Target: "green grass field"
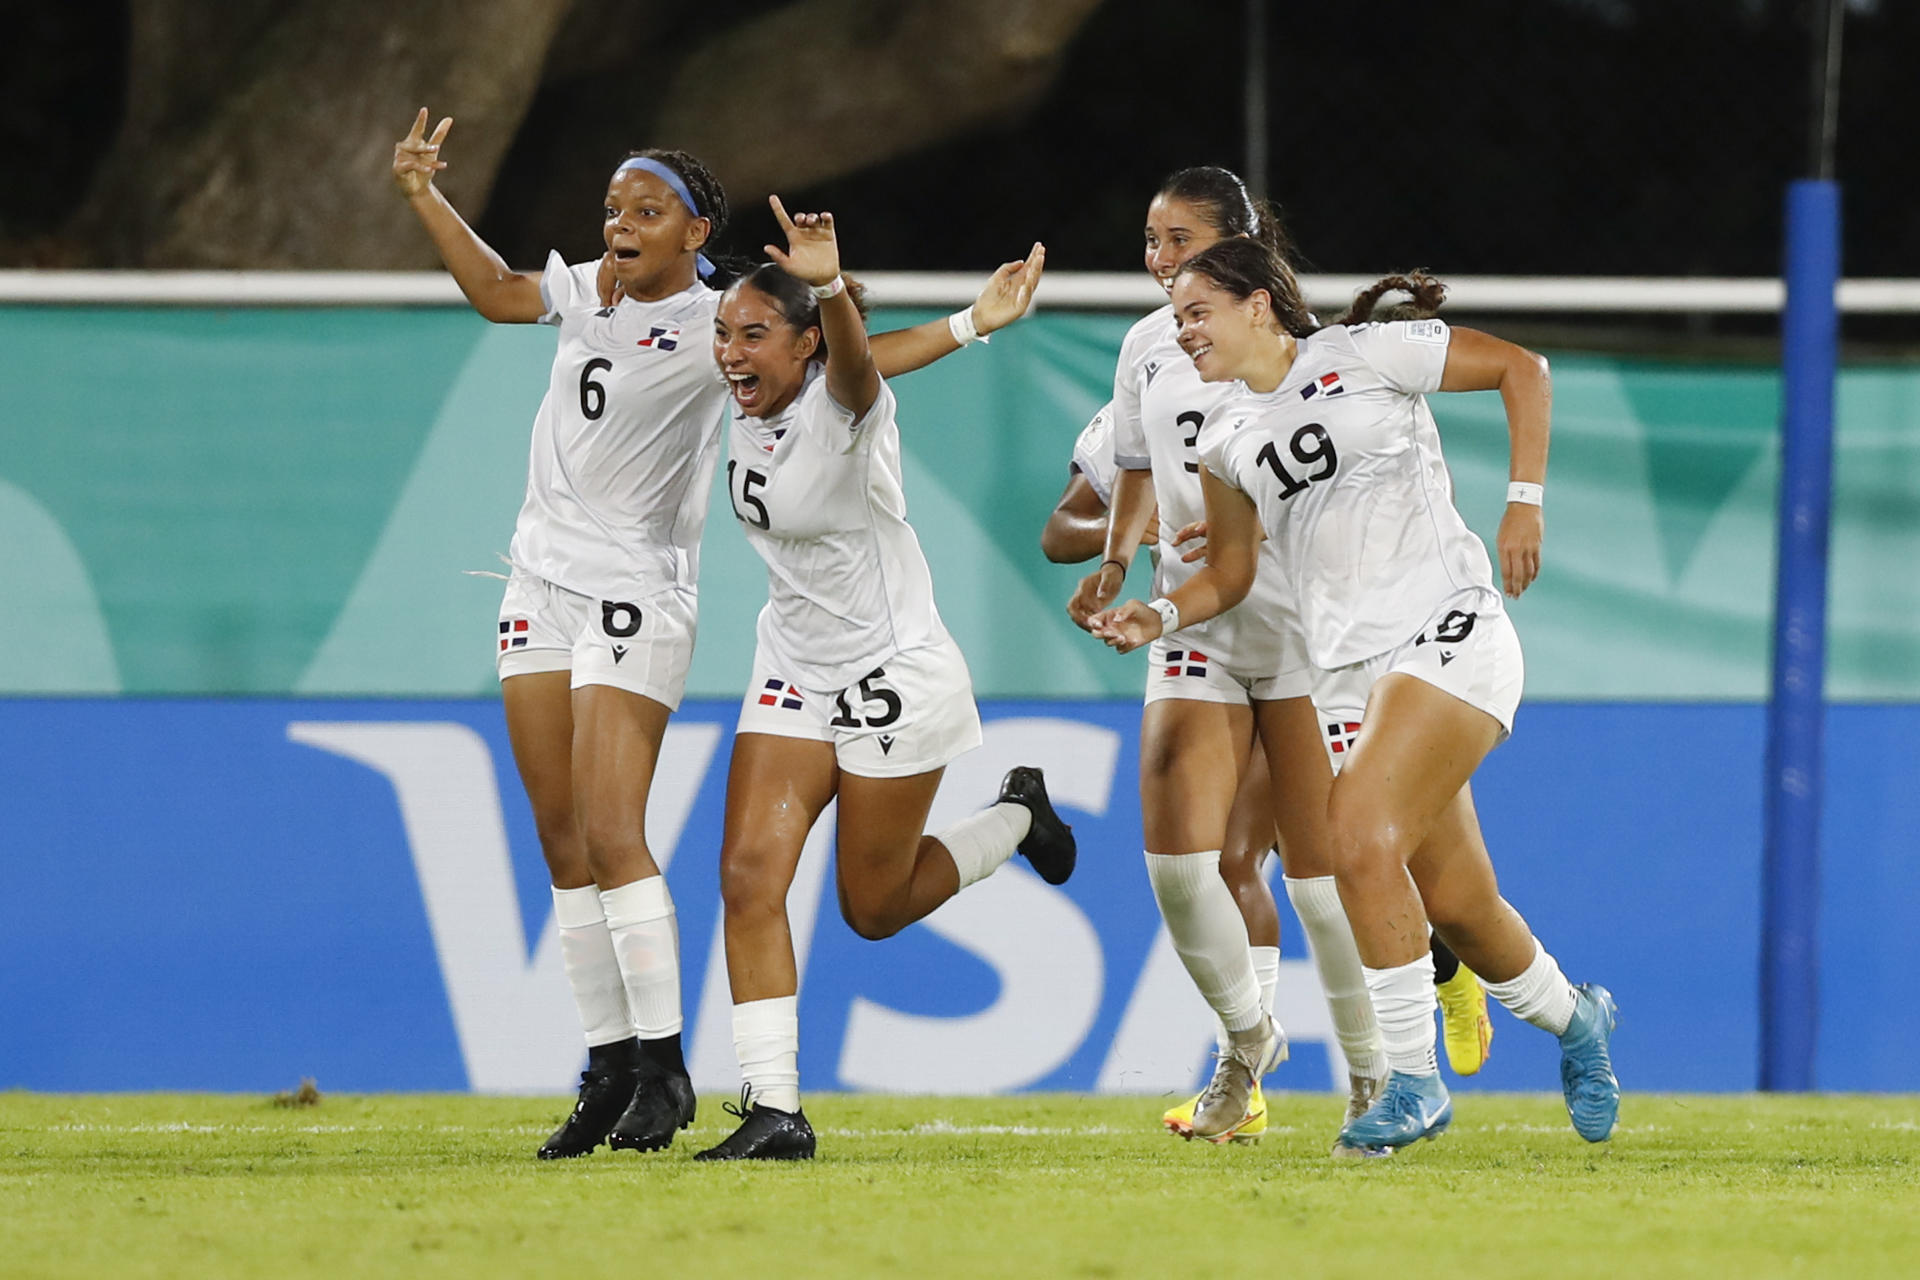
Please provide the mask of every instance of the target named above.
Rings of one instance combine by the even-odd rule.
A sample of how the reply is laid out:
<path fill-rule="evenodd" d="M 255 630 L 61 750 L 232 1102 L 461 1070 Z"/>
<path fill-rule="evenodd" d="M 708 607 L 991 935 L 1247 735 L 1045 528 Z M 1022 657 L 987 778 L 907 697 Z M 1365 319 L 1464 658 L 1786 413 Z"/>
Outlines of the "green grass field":
<path fill-rule="evenodd" d="M 667 1153 L 537 1163 L 530 1153 L 566 1108 L 559 1099 L 330 1095 L 314 1108 L 282 1109 L 260 1098 L 197 1095 L 62 1096 L 0 1093 L 0 1276 L 67 1276 L 596 1276 L 1091 1276 L 1256 1275 L 1485 1280 L 1504 1277 L 1920 1276 L 1920 1098 L 1629 1096 L 1617 1139 L 1593 1148 L 1571 1133 L 1557 1096 L 1462 1096 L 1453 1132 L 1389 1161 L 1335 1163 L 1326 1154 L 1340 1106 L 1332 1096 L 1271 1094 L 1274 1127 L 1260 1146 L 1218 1148 L 1181 1142 L 1156 1130 L 1157 1101 L 1050 1095 L 977 1100 L 816 1095 L 807 1104 L 822 1150 L 811 1166 L 704 1166 L 688 1157 L 726 1132 L 717 1098 L 702 1099 L 700 1122 Z"/>

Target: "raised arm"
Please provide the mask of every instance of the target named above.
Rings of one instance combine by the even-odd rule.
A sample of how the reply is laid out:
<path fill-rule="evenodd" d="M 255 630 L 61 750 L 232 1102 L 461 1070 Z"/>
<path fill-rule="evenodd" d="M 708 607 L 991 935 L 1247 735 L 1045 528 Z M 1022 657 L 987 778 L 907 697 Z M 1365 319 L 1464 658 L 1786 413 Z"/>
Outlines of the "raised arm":
<path fill-rule="evenodd" d="M 487 320 L 504 323 L 532 323 L 546 312 L 537 278 L 514 271 L 469 227 L 433 182 L 434 174 L 447 167 L 438 154 L 452 124 L 452 117 L 442 118 L 429 138 L 425 133 L 428 111 L 423 106 L 407 136 L 395 145 L 392 171 L 395 183 L 431 236 L 444 264 L 474 308 Z"/>
<path fill-rule="evenodd" d="M 1442 391 L 1498 390 L 1502 397 L 1510 435 L 1510 481 L 1535 486 L 1544 485 L 1550 437 L 1551 375 L 1547 360 L 1534 352 L 1479 331 L 1455 327 L 1452 333 L 1440 387 Z M 1508 501 L 1496 539 L 1504 590 L 1510 596 L 1519 597 L 1539 575 L 1544 531 L 1543 511 L 1540 502 Z"/>
<path fill-rule="evenodd" d="M 843 284 L 832 213 L 804 213 L 789 217 L 777 195 L 769 197 L 772 209 L 789 243 L 785 251 L 773 245 L 764 246 L 770 257 L 781 267 L 817 291 L 830 288 L 835 291 L 820 300 L 820 322 L 828 353 L 825 373 L 829 393 L 837 403 L 854 414 L 856 420 L 864 416 L 877 398 L 882 383 L 867 340 L 865 327 L 854 300 Z"/>
<path fill-rule="evenodd" d="M 1167 597 L 1177 612 L 1177 626 L 1183 627 L 1213 618 L 1239 604 L 1250 591 L 1255 578 L 1259 545 L 1263 535 L 1256 507 L 1247 494 L 1217 478 L 1203 465 L 1200 472 L 1208 528 L 1205 566 Z M 1128 652 L 1162 636 L 1165 628 L 1159 612 L 1141 601 L 1128 601 L 1124 606 L 1091 617 L 1089 630 L 1120 652 Z"/>
<path fill-rule="evenodd" d="M 883 377 L 890 378 L 920 369 L 968 345 L 965 335 L 970 331 L 982 339 L 1022 317 L 1028 309 L 1044 269 L 1045 247 L 1036 242 L 1026 259 L 1006 263 L 996 270 L 970 308 L 953 316 L 873 336 L 870 341 L 875 361 Z"/>

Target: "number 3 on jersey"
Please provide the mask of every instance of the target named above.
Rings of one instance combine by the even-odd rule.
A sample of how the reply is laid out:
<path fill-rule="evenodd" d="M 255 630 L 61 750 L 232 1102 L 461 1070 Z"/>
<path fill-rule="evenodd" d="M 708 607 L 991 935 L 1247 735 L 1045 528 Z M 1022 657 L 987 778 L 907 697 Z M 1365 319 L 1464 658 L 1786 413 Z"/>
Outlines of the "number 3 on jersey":
<path fill-rule="evenodd" d="M 1318 465 L 1318 469 L 1306 475 L 1304 479 L 1295 477 L 1283 466 L 1275 443 L 1269 440 L 1256 455 L 1256 461 L 1269 468 L 1282 485 L 1278 496 L 1285 500 L 1308 488 L 1311 483 L 1332 478 L 1338 467 L 1337 453 L 1329 435 L 1321 424 L 1311 423 L 1296 430 L 1287 448 L 1294 459 L 1304 466 Z"/>
<path fill-rule="evenodd" d="M 765 487 L 768 478 L 766 474 L 752 468 L 739 468 L 740 483 L 736 489 L 735 482 L 737 461 L 730 459 L 727 464 L 727 478 L 730 502 L 737 519 L 761 530 L 770 529 L 770 517 L 764 502 L 753 493 L 755 489 Z M 743 505 L 750 510 L 742 511 Z"/>

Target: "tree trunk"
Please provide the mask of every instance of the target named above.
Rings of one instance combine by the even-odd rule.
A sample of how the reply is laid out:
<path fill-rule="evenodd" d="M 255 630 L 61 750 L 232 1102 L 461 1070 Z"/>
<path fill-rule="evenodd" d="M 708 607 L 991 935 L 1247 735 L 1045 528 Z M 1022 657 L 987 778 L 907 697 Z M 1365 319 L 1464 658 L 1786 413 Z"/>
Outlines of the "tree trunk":
<path fill-rule="evenodd" d="M 567 0 L 411 0 L 407 3 L 247 0 L 212 6 L 193 0 L 134 0 L 131 80 L 126 123 L 63 235 L 96 265 L 129 267 L 390 268 L 432 265 L 435 253 L 390 184 L 390 153 L 420 105 L 456 118 L 441 186 L 470 215 L 485 205 L 499 164 L 538 84 L 547 48 L 567 7 Z"/>

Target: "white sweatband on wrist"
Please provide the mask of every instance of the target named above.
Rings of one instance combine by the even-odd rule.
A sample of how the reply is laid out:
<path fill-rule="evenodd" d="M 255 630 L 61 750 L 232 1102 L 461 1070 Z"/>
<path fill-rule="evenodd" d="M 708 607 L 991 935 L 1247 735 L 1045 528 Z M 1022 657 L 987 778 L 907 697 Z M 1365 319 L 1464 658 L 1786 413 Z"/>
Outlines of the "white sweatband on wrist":
<path fill-rule="evenodd" d="M 1163 624 L 1163 636 L 1170 635 L 1179 629 L 1180 617 L 1177 605 L 1168 598 L 1161 597 L 1148 601 L 1148 606 L 1158 614 Z"/>
<path fill-rule="evenodd" d="M 1538 506 L 1543 505 L 1543 485 L 1534 483 L 1516 481 L 1509 483 L 1506 500 L 1510 503 L 1520 503 Z"/>
<path fill-rule="evenodd" d="M 836 296 L 844 291 L 845 283 L 842 277 L 836 276 L 830 284 L 819 286 L 810 286 L 811 292 L 816 299 L 825 300 Z"/>
<path fill-rule="evenodd" d="M 958 344 L 963 347 L 975 342 L 985 343 L 990 341 L 989 336 L 979 332 L 975 324 L 972 305 L 970 306 L 948 316 L 948 326 L 951 335 Z"/>

